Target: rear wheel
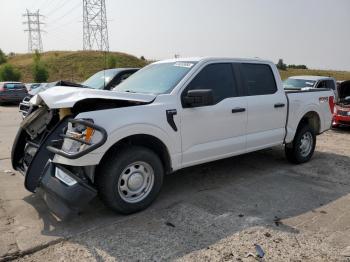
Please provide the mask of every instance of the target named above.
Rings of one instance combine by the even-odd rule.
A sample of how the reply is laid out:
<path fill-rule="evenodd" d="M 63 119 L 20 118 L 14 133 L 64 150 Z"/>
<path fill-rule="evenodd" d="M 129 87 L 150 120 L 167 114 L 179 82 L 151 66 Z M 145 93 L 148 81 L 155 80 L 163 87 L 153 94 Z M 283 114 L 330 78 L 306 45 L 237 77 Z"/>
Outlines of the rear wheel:
<path fill-rule="evenodd" d="M 307 125 L 303 125 L 298 129 L 294 139 L 292 143 L 286 145 L 285 148 L 285 153 L 288 160 L 293 163 L 298 164 L 304 163 L 310 160 L 314 152 L 316 143 L 316 136 L 314 131 L 311 127 Z"/>
<path fill-rule="evenodd" d="M 100 196 L 107 206 L 116 211 L 122 213 L 127 214 L 139 211 L 145 209 L 154 201 L 160 190 L 162 185 L 164 171 L 162 163 L 158 156 L 151 150 L 147 148 L 136 146 L 132 146 L 121 150 L 116 155 L 112 155 L 107 159 L 97 175 L 97 185 Z"/>

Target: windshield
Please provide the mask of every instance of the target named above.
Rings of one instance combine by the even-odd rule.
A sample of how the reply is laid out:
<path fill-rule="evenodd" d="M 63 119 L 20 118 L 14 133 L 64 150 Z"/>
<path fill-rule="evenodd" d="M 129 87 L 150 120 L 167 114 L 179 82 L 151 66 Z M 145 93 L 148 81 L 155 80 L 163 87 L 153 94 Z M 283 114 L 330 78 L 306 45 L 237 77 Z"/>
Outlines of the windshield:
<path fill-rule="evenodd" d="M 103 70 L 105 71 L 101 71 L 93 75 L 81 84 L 84 86 L 95 89 L 104 89 L 105 86 L 109 84 L 110 81 L 114 78 L 117 73 L 117 70 Z"/>
<path fill-rule="evenodd" d="M 311 88 L 315 86 L 316 81 L 309 80 L 297 79 L 289 78 L 283 82 L 284 88 L 289 89 L 296 89 L 307 88 Z"/>
<path fill-rule="evenodd" d="M 131 76 L 127 80 L 123 82 L 114 89 L 116 91 L 123 92 L 142 93 L 157 94 L 161 94 L 170 93 L 172 90 L 180 81 L 191 69 L 195 63 L 193 62 L 172 62 L 170 63 L 166 63 L 152 64 L 147 66 Z"/>

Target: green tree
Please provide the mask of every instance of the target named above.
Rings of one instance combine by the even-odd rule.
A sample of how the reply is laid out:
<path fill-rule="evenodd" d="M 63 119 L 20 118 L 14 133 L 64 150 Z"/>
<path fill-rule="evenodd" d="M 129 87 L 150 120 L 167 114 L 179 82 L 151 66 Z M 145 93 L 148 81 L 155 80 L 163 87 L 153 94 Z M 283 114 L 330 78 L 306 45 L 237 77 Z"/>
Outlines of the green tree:
<path fill-rule="evenodd" d="M 5 64 L 0 67 L 0 81 L 19 81 L 21 78 L 21 73 L 15 68 L 11 65 L 9 64 Z"/>
<path fill-rule="evenodd" d="M 5 54 L 0 48 L 0 64 L 3 64 L 7 62 L 7 59 Z"/>
<path fill-rule="evenodd" d="M 41 62 L 37 62 L 39 63 L 34 63 L 33 70 L 32 74 L 34 82 L 41 83 L 43 82 L 47 82 L 49 75 L 48 70 L 47 70 L 45 65 Z"/>
<path fill-rule="evenodd" d="M 117 61 L 116 57 L 112 55 L 109 55 L 107 58 L 107 66 L 109 69 L 114 68 L 116 67 Z"/>
<path fill-rule="evenodd" d="M 32 75 L 34 82 L 42 83 L 43 82 L 47 82 L 49 75 L 48 71 L 45 64 L 41 61 L 41 54 L 36 50 L 33 56 L 33 66 Z"/>
<path fill-rule="evenodd" d="M 287 69 L 287 65 L 285 63 L 284 65 L 283 59 L 279 59 L 277 65 L 276 65 L 278 69 L 282 70 L 286 70 Z"/>

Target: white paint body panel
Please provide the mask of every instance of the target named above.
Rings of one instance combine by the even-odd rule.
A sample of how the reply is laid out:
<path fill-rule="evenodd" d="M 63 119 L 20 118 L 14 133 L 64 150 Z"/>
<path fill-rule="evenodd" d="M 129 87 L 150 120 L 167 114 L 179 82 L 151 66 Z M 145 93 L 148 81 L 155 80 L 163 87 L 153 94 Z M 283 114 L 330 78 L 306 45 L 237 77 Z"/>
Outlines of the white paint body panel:
<path fill-rule="evenodd" d="M 155 95 L 147 94 L 136 94 L 124 93 L 113 91 L 105 90 L 101 90 L 86 88 L 71 87 L 61 86 L 56 86 L 39 93 L 38 95 L 45 103 L 48 107 L 52 109 L 63 108 L 70 108 L 74 106 L 76 102 L 86 99 L 97 99 L 120 100 L 129 100 L 143 102 L 150 102 L 155 99 Z"/>
<path fill-rule="evenodd" d="M 286 95 L 277 69 L 271 61 L 218 58 L 197 59 L 197 63 L 169 94 L 159 95 L 150 95 L 123 93 L 95 90 L 80 90 L 76 88 L 59 87 L 59 93 L 53 88 L 40 94 L 45 103 L 51 108 L 72 107 L 76 102 L 88 98 L 96 98 L 150 102 L 149 104 L 81 113 L 75 117 L 93 119 L 94 123 L 102 127 L 107 131 L 108 137 L 104 145 L 88 154 L 75 160 L 62 157 L 55 155 L 54 162 L 75 166 L 85 166 L 98 165 L 107 150 L 120 140 L 129 136 L 139 134 L 146 134 L 156 137 L 164 143 L 170 156 L 172 170 L 177 170 L 189 166 L 257 150 L 292 141 L 299 123 L 303 116 L 311 110 L 319 115 L 321 124 L 320 133 L 330 128 L 332 116 L 328 102 L 320 102 L 318 98 L 333 96 L 332 91 L 290 93 Z M 269 65 L 272 69 L 277 83 L 278 91 L 271 95 L 227 98 L 215 105 L 197 108 L 182 108 L 181 101 L 181 93 L 190 81 L 205 64 L 214 62 L 251 63 L 260 63 Z M 169 109 L 176 109 L 178 114 L 173 117 L 179 131 L 174 131 L 167 121 L 165 111 Z M 232 114 L 231 110 L 236 107 L 245 107 L 247 111 L 237 114 Z M 274 108 L 275 103 L 285 103 L 286 107 Z M 287 110 L 288 106 L 287 95 L 289 99 L 289 113 L 287 118 Z M 189 58 L 183 61 L 195 61 Z M 99 137 L 95 136 L 93 141 Z"/>

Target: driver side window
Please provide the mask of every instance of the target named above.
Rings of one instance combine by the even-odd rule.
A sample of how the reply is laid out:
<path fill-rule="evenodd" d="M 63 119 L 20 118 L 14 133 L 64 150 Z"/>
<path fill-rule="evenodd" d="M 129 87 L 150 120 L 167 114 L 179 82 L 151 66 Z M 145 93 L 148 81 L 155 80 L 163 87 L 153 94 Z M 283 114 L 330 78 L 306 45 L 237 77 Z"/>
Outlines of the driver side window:
<path fill-rule="evenodd" d="M 195 77 L 186 88 L 182 95 L 183 98 L 187 93 L 190 90 L 207 89 L 212 90 L 214 98 L 214 105 L 226 98 L 238 96 L 237 92 L 237 88 L 233 74 L 233 68 L 231 63 L 218 63 L 216 64 L 211 64 L 204 67 Z"/>

